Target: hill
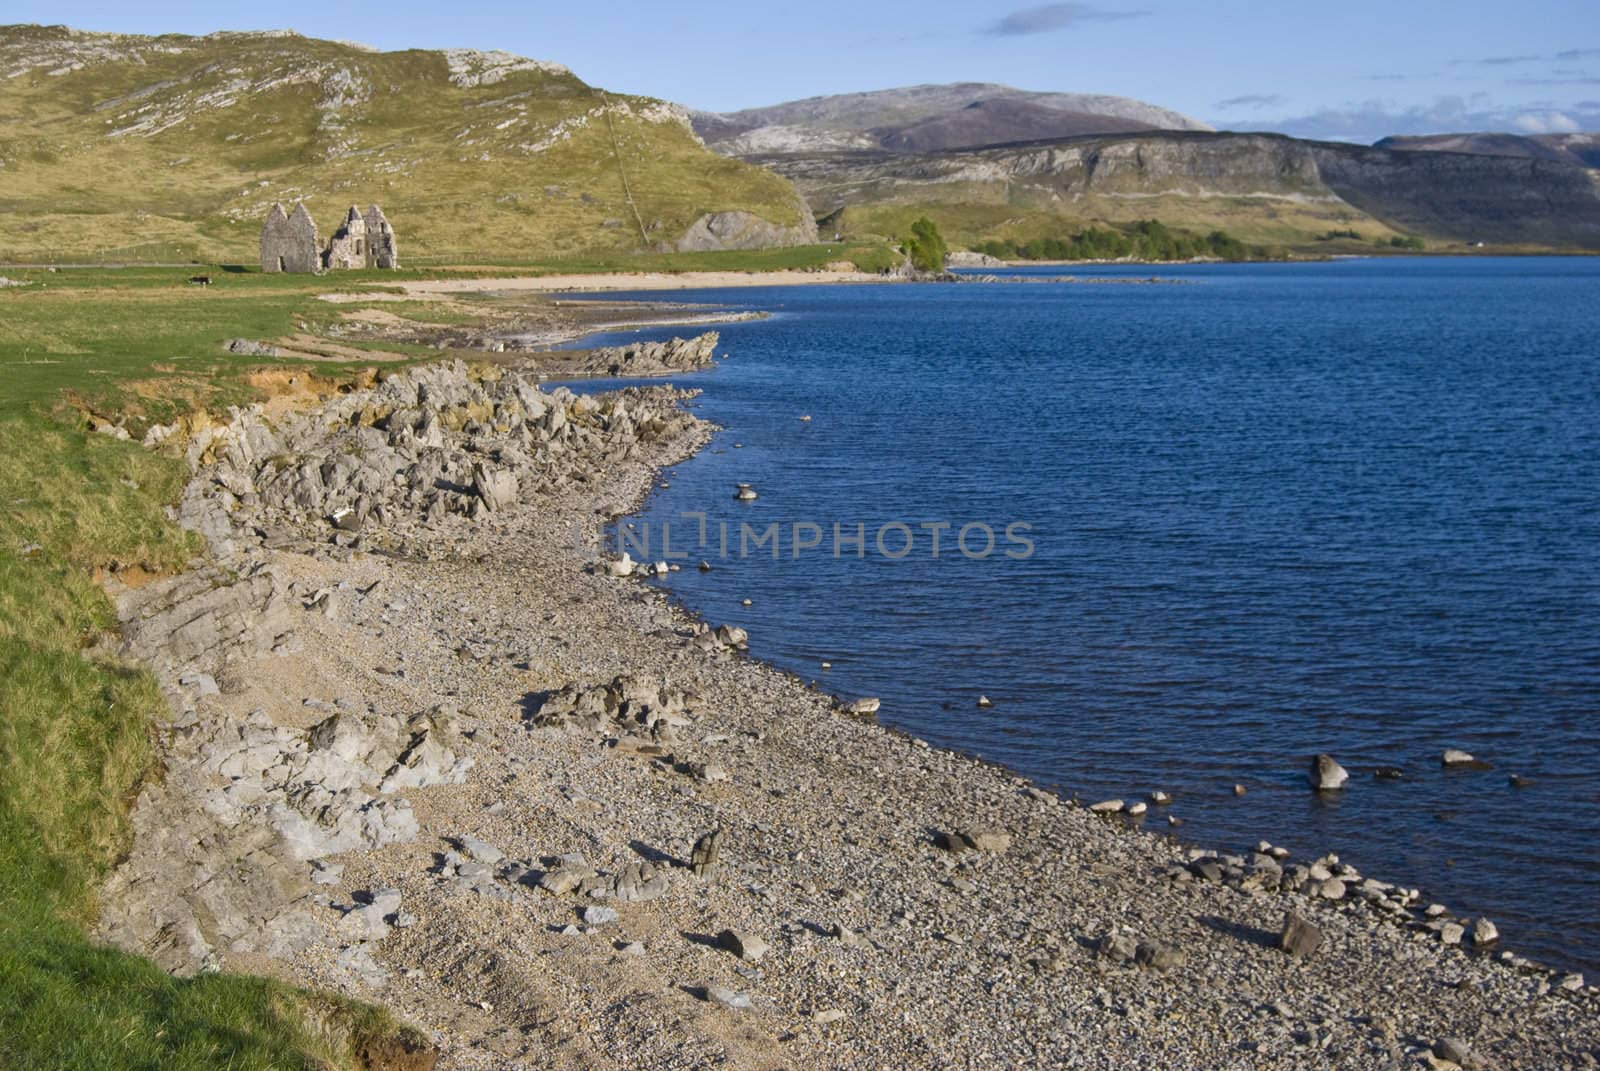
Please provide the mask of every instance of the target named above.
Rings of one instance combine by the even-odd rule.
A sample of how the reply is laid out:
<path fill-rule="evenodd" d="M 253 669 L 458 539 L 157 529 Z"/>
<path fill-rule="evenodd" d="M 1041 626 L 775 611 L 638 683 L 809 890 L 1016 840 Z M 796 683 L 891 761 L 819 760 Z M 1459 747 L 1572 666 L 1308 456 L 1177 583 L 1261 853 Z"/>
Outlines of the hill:
<path fill-rule="evenodd" d="M 1590 133 L 1519 135 L 1500 133 L 1467 133 L 1434 135 L 1389 137 L 1375 143 L 1376 148 L 1400 151 L 1435 151 L 1518 157 L 1556 161 L 1589 168 L 1600 168 L 1600 134 Z"/>
<path fill-rule="evenodd" d="M 1586 169 L 1562 161 L 1462 153 L 1402 151 L 1305 141 L 1275 134 L 1145 131 L 921 153 L 874 151 L 752 154 L 746 157 L 792 178 L 812 204 L 826 235 L 900 234 L 920 215 L 930 215 L 956 245 L 1062 237 L 1088 225 L 1128 223 L 1149 218 L 1204 234 L 1218 228 L 1249 243 L 1304 250 L 1353 251 L 1408 236 L 1464 246 L 1482 242 L 1507 246 L 1600 248 L 1600 190 Z"/>
<path fill-rule="evenodd" d="M 326 233 L 351 203 L 382 203 L 400 235 L 402 258 L 504 261 L 556 255 L 714 244 L 718 239 L 783 244 L 810 240 L 810 218 L 787 182 L 767 172 L 707 151 L 691 131 L 686 110 L 656 99 L 604 93 L 554 62 L 469 50 L 376 52 L 357 45 L 273 32 L 154 37 L 91 33 L 60 27 L 0 26 L 0 261 L 253 261 L 260 224 L 271 202 L 305 200 Z M 730 226 L 706 227 L 705 216 L 747 212 Z"/>
<path fill-rule="evenodd" d="M 1204 124 L 1175 112 L 1132 99 L 1105 95 L 1030 92 L 992 83 L 956 83 L 945 85 L 927 85 L 813 98 L 725 114 L 698 112 L 693 115 L 694 128 L 715 150 L 732 155 L 879 149 L 914 152 L 972 147 L 1021 140 L 1155 129 L 1209 130 Z"/>

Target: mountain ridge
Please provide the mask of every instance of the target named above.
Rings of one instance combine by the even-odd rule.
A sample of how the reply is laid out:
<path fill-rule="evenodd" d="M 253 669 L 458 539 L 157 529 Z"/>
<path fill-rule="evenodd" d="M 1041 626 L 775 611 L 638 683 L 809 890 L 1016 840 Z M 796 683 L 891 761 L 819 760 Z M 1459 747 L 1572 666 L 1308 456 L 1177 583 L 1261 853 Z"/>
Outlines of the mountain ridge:
<path fill-rule="evenodd" d="M 820 96 L 728 113 L 691 112 L 694 129 L 711 148 L 730 154 L 881 148 L 907 152 L 900 146 L 958 148 L 1016 140 L 1016 132 L 1026 127 L 1039 137 L 1149 129 L 1210 130 L 1208 125 L 1174 111 L 1130 98 L 1107 95 L 1026 91 L 997 83 L 959 82 Z M 943 122 L 949 129 L 936 139 L 906 137 L 908 131 Z M 995 125 L 960 121 L 961 114 L 975 107 L 989 109 Z"/>
<path fill-rule="evenodd" d="M 1390 136 L 1375 142 L 1373 147 L 1398 151 L 1440 151 L 1470 154 L 1523 157 L 1568 163 L 1587 168 L 1600 168 L 1600 133 L 1584 133 L 1525 135 L 1496 132 L 1469 132 L 1452 134 Z"/>

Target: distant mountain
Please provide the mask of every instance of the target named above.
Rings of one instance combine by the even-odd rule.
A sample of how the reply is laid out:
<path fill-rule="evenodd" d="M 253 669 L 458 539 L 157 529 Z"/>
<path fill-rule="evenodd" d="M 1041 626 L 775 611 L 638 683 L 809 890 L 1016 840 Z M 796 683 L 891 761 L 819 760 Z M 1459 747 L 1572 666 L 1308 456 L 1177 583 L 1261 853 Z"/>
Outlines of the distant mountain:
<path fill-rule="evenodd" d="M 559 64 L 505 53 L 462 50 L 384 52 L 282 32 L 149 36 L 91 33 L 62 27 L 0 26 L 0 261 L 64 259 L 253 261 L 261 224 L 271 203 L 304 201 L 326 230 L 353 204 L 381 203 L 399 234 L 402 264 L 425 258 L 527 259 L 571 252 L 621 251 L 714 241 L 780 243 L 814 239 L 811 218 L 790 184 L 770 173 L 707 150 L 692 133 L 686 109 L 656 99 L 605 93 Z"/>
<path fill-rule="evenodd" d="M 1466 133 L 1433 135 L 1388 137 L 1374 144 L 1376 148 L 1400 151 L 1434 151 L 1531 158 L 1563 162 L 1590 168 L 1600 168 L 1600 133 L 1582 133 L 1535 135 L 1517 135 L 1502 133 Z"/>
<path fill-rule="evenodd" d="M 1031 92 L 991 83 L 954 83 L 820 97 L 724 114 L 699 112 L 692 115 L 694 128 L 711 148 L 728 155 L 884 149 L 899 152 L 924 152 L 1091 134 L 1145 131 L 1153 129 L 1203 131 L 1212 128 L 1187 116 L 1134 99 L 1104 95 Z"/>
<path fill-rule="evenodd" d="M 957 111 L 898 127 L 881 128 L 873 132 L 883 147 L 892 151 L 916 153 L 1095 134 L 1122 133 L 1159 129 L 1152 125 L 1108 115 L 1061 110 L 1027 100 L 1002 98 L 975 102 Z"/>

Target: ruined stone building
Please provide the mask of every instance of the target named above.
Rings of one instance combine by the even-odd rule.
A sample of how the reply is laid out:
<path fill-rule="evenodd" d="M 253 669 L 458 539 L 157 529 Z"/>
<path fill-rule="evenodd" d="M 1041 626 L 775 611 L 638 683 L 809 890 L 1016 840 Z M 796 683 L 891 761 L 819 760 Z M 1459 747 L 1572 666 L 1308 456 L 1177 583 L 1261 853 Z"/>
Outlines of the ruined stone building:
<path fill-rule="evenodd" d="M 368 207 L 364 217 L 368 240 L 368 266 L 380 269 L 395 269 L 399 268 L 397 240 L 392 227 L 379 206 L 375 204 Z"/>
<path fill-rule="evenodd" d="M 286 214 L 281 204 L 275 203 L 270 210 L 261 234 L 261 265 L 264 272 L 274 273 L 279 272 L 306 273 L 319 271 L 322 264 L 316 225 L 303 204 L 297 206 L 292 216 Z"/>
<path fill-rule="evenodd" d="M 297 273 L 360 268 L 396 269 L 399 265 L 396 234 L 379 206 L 371 204 L 364 214 L 353 205 L 324 250 L 319 244 L 317 228 L 304 205 L 299 203 L 292 215 L 286 214 L 281 204 L 275 203 L 270 210 L 261 234 L 261 268 L 266 273 L 291 272 Z"/>

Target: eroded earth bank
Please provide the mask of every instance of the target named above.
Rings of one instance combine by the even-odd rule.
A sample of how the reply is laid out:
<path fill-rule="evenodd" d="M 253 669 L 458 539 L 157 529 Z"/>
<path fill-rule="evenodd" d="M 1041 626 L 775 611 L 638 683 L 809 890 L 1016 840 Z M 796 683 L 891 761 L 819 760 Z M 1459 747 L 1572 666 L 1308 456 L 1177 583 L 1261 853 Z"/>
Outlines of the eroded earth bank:
<path fill-rule="evenodd" d="M 1537 1069 L 1593 1066 L 1600 1042 L 1596 989 L 1526 962 L 1414 893 L 1321 860 L 1270 850 L 1210 854 L 1038 790 L 1005 772 L 885 729 L 741 652 L 741 635 L 687 617 L 657 587 L 595 556 L 602 522 L 634 508 L 664 467 L 686 460 L 713 431 L 683 406 L 690 394 L 666 385 L 583 398 L 541 388 L 532 372 L 449 361 L 393 373 L 297 413 L 253 409 L 193 433 L 185 445 L 195 473 L 179 515 L 207 538 L 211 556 L 189 573 L 121 594 L 127 650 L 158 671 L 174 711 L 161 732 L 165 771 L 137 800 L 135 849 L 104 892 L 103 936 L 185 973 L 226 964 L 382 1002 L 429 1032 L 446 1068 L 1406 1067 L 1463 1065 Z"/>

